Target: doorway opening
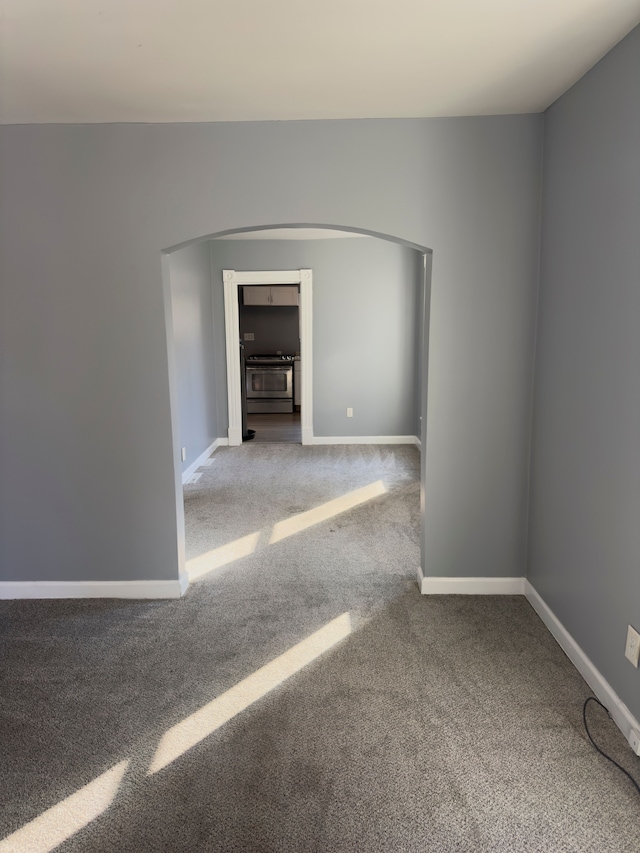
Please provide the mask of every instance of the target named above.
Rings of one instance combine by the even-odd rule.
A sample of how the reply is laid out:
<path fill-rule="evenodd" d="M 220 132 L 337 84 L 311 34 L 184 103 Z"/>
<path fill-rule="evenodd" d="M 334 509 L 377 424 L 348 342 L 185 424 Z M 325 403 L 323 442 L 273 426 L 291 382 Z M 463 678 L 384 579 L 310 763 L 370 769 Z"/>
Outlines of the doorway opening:
<path fill-rule="evenodd" d="M 239 289 L 241 372 L 243 379 L 243 441 L 301 443 L 301 365 L 300 354 L 299 285 L 277 285 L 273 286 L 245 285 Z"/>
<path fill-rule="evenodd" d="M 241 271 L 225 269 L 223 273 L 225 316 L 228 413 L 229 419 L 228 438 L 230 446 L 236 446 L 251 438 L 248 429 L 275 433 L 281 436 L 283 431 L 295 436 L 298 422 L 302 445 L 311 444 L 313 439 L 313 392 L 312 299 L 313 275 L 311 269 L 258 271 Z M 285 312 L 293 307 L 293 293 L 297 300 L 298 353 L 272 351 L 268 353 L 258 353 L 253 345 L 245 352 L 249 344 L 255 344 L 252 331 L 241 335 L 240 318 L 240 302 L 267 306 L 267 315 L 277 309 L 274 300 L 280 300 Z M 299 400 L 299 419 L 295 408 L 295 399 Z M 251 339 L 243 341 L 244 335 L 252 335 Z"/>

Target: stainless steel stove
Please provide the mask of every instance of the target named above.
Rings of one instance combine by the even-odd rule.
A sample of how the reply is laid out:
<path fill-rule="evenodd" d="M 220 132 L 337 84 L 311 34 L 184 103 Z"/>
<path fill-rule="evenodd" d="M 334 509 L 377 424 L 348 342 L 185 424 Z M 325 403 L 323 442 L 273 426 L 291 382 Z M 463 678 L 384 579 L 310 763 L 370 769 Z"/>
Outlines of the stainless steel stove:
<path fill-rule="evenodd" d="M 245 378 L 247 405 L 247 413 L 284 413 L 293 412 L 293 367 L 294 357 L 290 355 L 278 355 L 268 354 L 247 356 L 245 362 Z"/>

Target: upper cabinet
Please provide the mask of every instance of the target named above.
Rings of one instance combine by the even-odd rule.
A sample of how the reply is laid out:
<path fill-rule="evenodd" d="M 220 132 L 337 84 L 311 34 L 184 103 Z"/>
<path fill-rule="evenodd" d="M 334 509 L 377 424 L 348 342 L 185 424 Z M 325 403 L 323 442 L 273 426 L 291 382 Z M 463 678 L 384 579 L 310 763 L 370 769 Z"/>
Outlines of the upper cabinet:
<path fill-rule="evenodd" d="M 243 286 L 243 297 L 244 305 L 271 305 L 271 288 L 266 286 Z"/>
<path fill-rule="evenodd" d="M 297 287 L 287 286 L 273 286 L 270 288 L 271 292 L 271 305 L 278 305 L 297 306 L 299 303 L 299 292 Z"/>
<path fill-rule="evenodd" d="M 243 286 L 243 299 L 244 305 L 277 306 L 297 306 L 299 303 L 299 294 L 297 286 L 253 286 Z"/>

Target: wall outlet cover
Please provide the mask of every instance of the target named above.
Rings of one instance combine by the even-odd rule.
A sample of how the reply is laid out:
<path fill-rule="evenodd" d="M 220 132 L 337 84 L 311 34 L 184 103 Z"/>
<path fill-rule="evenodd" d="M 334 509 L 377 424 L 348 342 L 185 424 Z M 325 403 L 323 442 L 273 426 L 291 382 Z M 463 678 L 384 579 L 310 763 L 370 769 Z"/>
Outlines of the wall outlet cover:
<path fill-rule="evenodd" d="M 628 628 L 626 645 L 625 650 L 625 657 L 638 669 L 640 658 L 640 633 L 634 629 L 630 624 Z"/>
<path fill-rule="evenodd" d="M 247 341 L 254 341 L 255 335 L 254 337 L 254 333 L 253 333 L 248 332 L 244 333 L 244 340 Z"/>
<path fill-rule="evenodd" d="M 629 735 L 628 741 L 631 747 L 635 754 L 640 756 L 640 732 L 632 729 Z"/>

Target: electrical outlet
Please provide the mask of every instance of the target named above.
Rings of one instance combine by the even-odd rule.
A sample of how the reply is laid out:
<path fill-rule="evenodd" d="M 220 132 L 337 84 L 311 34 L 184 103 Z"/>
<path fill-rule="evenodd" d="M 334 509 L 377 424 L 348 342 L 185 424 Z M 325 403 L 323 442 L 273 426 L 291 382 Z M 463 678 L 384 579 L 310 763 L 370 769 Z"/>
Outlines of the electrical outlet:
<path fill-rule="evenodd" d="M 254 341 L 255 338 L 254 333 L 247 332 L 245 333 L 244 334 L 244 340 L 247 341 Z"/>
<path fill-rule="evenodd" d="M 348 418 L 352 418 L 353 416 L 353 408 L 347 408 L 346 413 L 346 414 Z"/>
<path fill-rule="evenodd" d="M 631 625 L 628 625 L 627 637 L 625 651 L 625 657 L 638 669 L 640 658 L 640 633 L 634 629 Z"/>
<path fill-rule="evenodd" d="M 628 741 L 631 747 L 635 754 L 640 756 L 640 732 L 632 729 L 629 735 Z"/>
<path fill-rule="evenodd" d="M 181 461 L 186 461 L 186 447 L 182 447 L 181 450 Z"/>

